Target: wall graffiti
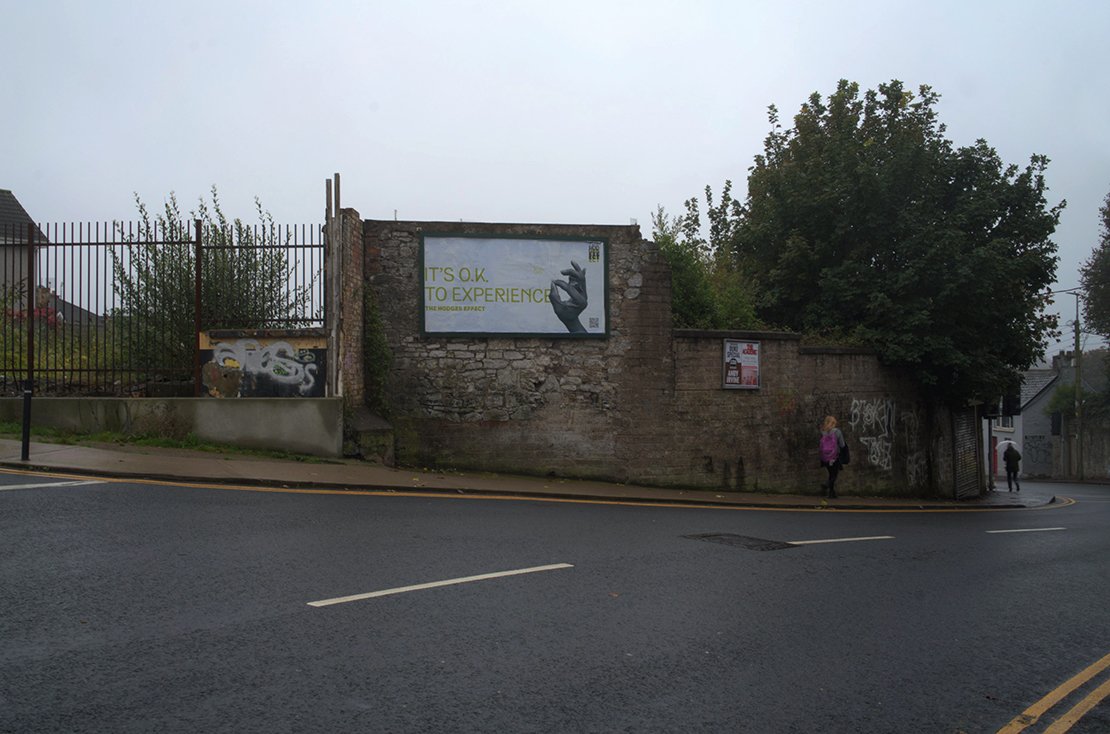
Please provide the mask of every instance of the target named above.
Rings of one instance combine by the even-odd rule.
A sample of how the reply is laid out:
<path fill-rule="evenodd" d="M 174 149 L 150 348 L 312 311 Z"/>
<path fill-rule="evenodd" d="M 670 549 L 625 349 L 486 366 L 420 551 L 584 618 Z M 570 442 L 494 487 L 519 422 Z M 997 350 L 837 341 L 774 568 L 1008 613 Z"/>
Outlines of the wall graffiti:
<path fill-rule="evenodd" d="M 860 442 L 864 444 L 868 448 L 867 457 L 870 464 L 877 467 L 887 470 L 892 469 L 892 442 L 880 438 L 863 436 L 859 438 Z"/>
<path fill-rule="evenodd" d="M 1023 459 L 1022 468 L 1024 472 L 1048 475 L 1052 473 L 1053 458 L 1052 453 L 1052 446 L 1048 436 L 1040 435 L 1026 435 L 1022 443 Z"/>
<path fill-rule="evenodd" d="M 853 399 L 851 408 L 850 425 L 853 432 L 867 449 L 867 459 L 871 465 L 887 470 L 892 469 L 892 456 L 895 407 L 894 402 L 888 399 L 859 400 Z"/>
<path fill-rule="evenodd" d="M 925 486 L 928 482 L 928 476 L 927 453 L 921 440 L 920 421 L 919 416 L 913 412 L 903 412 L 900 417 L 903 427 L 907 452 L 906 470 L 907 474 L 907 479 L 911 487 Z"/>
<path fill-rule="evenodd" d="M 866 435 L 890 437 L 893 433 L 893 428 L 895 408 L 893 401 L 888 399 L 859 400 L 854 398 L 852 402 L 850 424 L 854 430 Z"/>
<path fill-rule="evenodd" d="M 242 339 L 233 341 L 215 343 L 212 350 L 202 350 L 202 360 L 206 360 L 202 370 L 202 379 L 208 394 L 214 397 L 323 397 L 325 384 L 322 378 L 326 349 L 298 349 L 283 341 L 264 344 L 254 339 Z"/>
<path fill-rule="evenodd" d="M 922 438 L 924 432 L 920 413 L 913 410 L 898 411 L 893 400 L 881 398 L 866 400 L 852 399 L 849 423 L 852 433 L 866 449 L 866 460 L 871 466 L 888 471 L 892 470 L 894 465 L 896 441 L 900 451 L 904 451 L 904 456 L 899 458 L 900 463 L 904 459 L 907 483 L 913 487 L 926 487 L 929 482 L 928 448 Z"/>
<path fill-rule="evenodd" d="M 908 457 L 906 470 L 907 474 L 907 481 L 911 487 L 922 487 L 928 485 L 928 467 L 926 457 L 926 452 L 922 450 L 914 452 Z"/>

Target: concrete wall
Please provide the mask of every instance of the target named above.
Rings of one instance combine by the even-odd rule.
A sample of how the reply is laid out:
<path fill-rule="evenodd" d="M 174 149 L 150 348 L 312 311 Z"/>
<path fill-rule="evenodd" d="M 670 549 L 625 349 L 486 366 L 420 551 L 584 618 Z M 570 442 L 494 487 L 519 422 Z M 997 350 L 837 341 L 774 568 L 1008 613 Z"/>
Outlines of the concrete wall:
<path fill-rule="evenodd" d="M 1082 473 L 1085 479 L 1110 479 L 1110 421 L 1095 415 L 1083 415 L 1081 428 L 1077 426 L 1075 420 L 1063 419 L 1061 435 L 1051 437 L 1053 450 L 1052 463 L 1052 477 L 1057 478 L 1072 478 L 1078 476 L 1080 454 L 1082 458 L 1083 468 Z M 1105 361 L 1110 357 L 1106 348 L 1083 353 L 1081 371 L 1084 395 L 1089 402 L 1095 394 L 1108 390 Z M 1076 383 L 1076 354 L 1068 350 L 1053 357 L 1052 365 L 1059 373 L 1057 385 L 1070 386 Z M 1083 445 L 1080 453 L 1076 431 L 1081 430 Z M 1050 390 L 1044 399 L 1044 406 L 1048 405 L 1052 396 Z"/>
<path fill-rule="evenodd" d="M 127 434 L 147 434 L 182 438 L 191 434 L 204 441 L 257 449 L 281 450 L 312 455 L 338 457 L 342 447 L 342 398 L 309 398 L 293 400 L 279 400 L 263 398 L 241 398 L 233 400 L 215 400 L 203 398 L 85 398 L 32 398 L 32 425 L 49 427 L 81 433 L 112 431 Z M 22 422 L 22 398 L 2 398 L 0 402 L 0 420 Z"/>
<path fill-rule="evenodd" d="M 952 468 L 957 465 L 950 414 L 930 407 L 905 380 L 881 367 L 874 355 L 857 351 L 804 348 L 794 335 L 674 331 L 671 326 L 669 270 L 654 244 L 643 240 L 637 227 L 366 221 L 363 228 L 368 282 L 377 292 L 394 358 L 390 387 L 398 462 L 411 465 L 466 468 L 729 490 L 816 493 L 824 474 L 817 461 L 818 425 L 825 414 L 837 414 L 854 453 L 853 463 L 840 479 L 845 493 L 927 496 L 952 494 Z M 418 262 L 420 237 L 424 231 L 455 235 L 606 239 L 609 243 L 609 337 L 603 340 L 421 336 Z M 721 389 L 723 338 L 759 339 L 762 344 L 762 388 L 754 391 Z M 975 441 L 958 450 L 977 455 Z"/>
<path fill-rule="evenodd" d="M 1049 389 L 1038 395 L 1023 408 L 1021 419 L 1021 433 L 1020 444 L 1022 455 L 1021 470 L 1023 475 L 1031 477 L 1053 477 L 1053 464 L 1054 444 L 1059 443 L 1059 438 L 1052 435 L 1052 418 L 1046 411 L 1057 385 L 1053 384 Z M 1000 466 L 1003 476 L 1005 471 L 1004 466 Z"/>

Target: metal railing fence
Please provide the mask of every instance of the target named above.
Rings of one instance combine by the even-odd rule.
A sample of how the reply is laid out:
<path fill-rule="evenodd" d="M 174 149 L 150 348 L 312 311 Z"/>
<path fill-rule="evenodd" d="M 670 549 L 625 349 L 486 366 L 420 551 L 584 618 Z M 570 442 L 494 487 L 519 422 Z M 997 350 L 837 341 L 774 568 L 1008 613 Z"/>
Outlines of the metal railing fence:
<path fill-rule="evenodd" d="M 16 396 L 31 382 L 37 395 L 148 395 L 153 383 L 194 383 L 199 368 L 198 331 L 213 329 L 299 329 L 325 326 L 324 262 L 326 249 L 322 227 L 316 225 L 220 226 L 195 220 L 191 222 L 76 223 L 70 224 L 0 226 L 0 393 Z"/>

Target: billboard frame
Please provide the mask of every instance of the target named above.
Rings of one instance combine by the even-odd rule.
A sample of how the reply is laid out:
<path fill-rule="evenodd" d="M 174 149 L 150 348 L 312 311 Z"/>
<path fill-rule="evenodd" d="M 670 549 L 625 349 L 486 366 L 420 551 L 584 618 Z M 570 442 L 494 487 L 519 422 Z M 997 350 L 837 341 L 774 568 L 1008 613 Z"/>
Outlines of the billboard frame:
<path fill-rule="evenodd" d="M 457 233 L 446 231 L 429 231 L 420 233 L 418 257 L 419 316 L 421 338 L 527 338 L 587 340 L 608 339 L 610 335 L 610 300 L 609 266 L 610 246 L 608 237 L 515 234 Z M 542 242 L 598 243 L 601 247 L 604 322 L 602 331 L 585 333 L 517 331 L 457 331 L 427 330 L 426 272 L 426 240 L 443 238 L 470 240 L 512 240 Z"/>

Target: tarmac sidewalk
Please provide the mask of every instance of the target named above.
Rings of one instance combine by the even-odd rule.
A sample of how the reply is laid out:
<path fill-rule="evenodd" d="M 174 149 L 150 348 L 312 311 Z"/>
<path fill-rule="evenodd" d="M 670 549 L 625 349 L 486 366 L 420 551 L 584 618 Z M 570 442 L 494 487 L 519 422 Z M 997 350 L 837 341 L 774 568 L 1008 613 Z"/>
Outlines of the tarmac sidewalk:
<path fill-rule="evenodd" d="M 475 496 L 523 497 L 639 503 L 745 507 L 773 509 L 938 510 L 1014 509 L 1044 506 L 1056 502 L 1053 484 L 1027 483 L 1022 492 L 1008 493 L 1005 487 L 970 500 L 921 499 L 897 499 L 845 496 L 825 501 L 816 491 L 821 478 L 815 470 L 813 494 L 775 494 L 655 488 L 616 483 L 484 473 L 393 468 L 354 460 L 305 461 L 264 458 L 249 455 L 111 444 L 63 444 L 30 442 L 28 462 L 21 461 L 22 445 L 18 440 L 0 439 L 0 468 L 94 476 L 257 487 L 302 489 L 465 494 Z"/>

